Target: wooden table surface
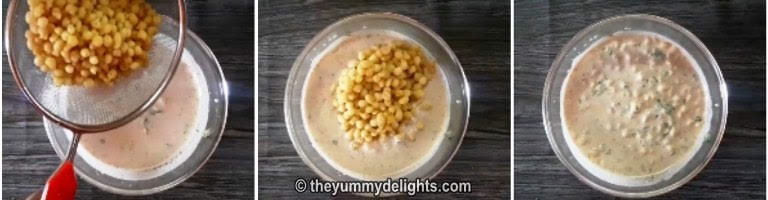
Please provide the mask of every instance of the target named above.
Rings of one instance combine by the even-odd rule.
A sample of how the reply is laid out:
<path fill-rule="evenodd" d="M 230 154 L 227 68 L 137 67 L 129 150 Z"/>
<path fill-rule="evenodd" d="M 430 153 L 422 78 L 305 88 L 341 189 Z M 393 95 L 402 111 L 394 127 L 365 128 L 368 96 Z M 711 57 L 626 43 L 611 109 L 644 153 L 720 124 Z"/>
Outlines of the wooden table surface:
<path fill-rule="evenodd" d="M 253 24 L 254 6 L 253 1 L 246 0 L 234 1 L 199 1 L 187 0 L 188 27 L 201 37 L 210 47 L 220 62 L 230 87 L 229 115 L 224 135 L 215 153 L 202 169 L 189 179 L 174 188 L 154 195 L 142 197 L 124 197 L 102 191 L 81 179 L 79 180 L 78 199 L 253 199 L 254 193 L 254 127 L 253 104 L 254 92 Z M 42 120 L 17 88 L 10 73 L 5 49 L 3 49 L 2 76 L 3 123 L 2 128 L 2 194 L 5 199 L 22 199 L 34 191 L 41 188 L 48 177 L 55 169 L 60 161 L 49 143 L 42 126 Z M 8 1 L 3 1 L 3 16 L 5 16 Z"/>
<path fill-rule="evenodd" d="M 283 98 L 286 79 L 295 58 L 314 35 L 335 21 L 350 15 L 373 11 L 396 12 L 413 18 L 425 24 L 445 39 L 455 52 L 462 64 L 469 80 L 472 92 L 470 119 L 468 130 L 460 149 L 453 160 L 442 173 L 437 176 L 437 181 L 456 180 L 469 180 L 472 184 L 472 194 L 417 194 L 416 198 L 439 199 L 450 197 L 508 199 L 510 195 L 510 62 L 510 6 L 508 1 L 427 1 L 381 0 L 374 1 L 259 1 L 259 37 L 258 41 L 259 83 L 258 101 L 259 105 L 258 127 L 259 131 L 258 153 L 259 159 L 259 197 L 267 199 L 282 198 L 316 198 L 329 197 L 329 194 L 318 194 L 298 193 L 293 190 L 295 179 L 317 177 L 308 166 L 303 163 L 293 147 L 285 127 L 283 113 Z M 344 197 L 355 197 L 347 193 Z"/>
<path fill-rule="evenodd" d="M 645 13 L 665 17 L 683 26 L 699 37 L 715 57 L 721 68 L 730 92 L 728 121 L 725 135 L 715 156 L 700 174 L 684 186 L 660 197 L 664 199 L 765 199 L 765 117 L 766 113 L 765 96 L 765 1 L 738 1 L 729 1 L 515 1 L 514 71 L 515 81 L 514 93 L 515 105 L 514 118 L 515 122 L 514 175 L 515 197 L 521 199 L 602 199 L 611 197 L 591 188 L 573 176 L 557 158 L 550 147 L 542 124 L 541 111 L 541 97 L 546 74 L 554 58 L 567 41 L 583 28 L 602 19 L 613 16 L 634 13 Z"/>

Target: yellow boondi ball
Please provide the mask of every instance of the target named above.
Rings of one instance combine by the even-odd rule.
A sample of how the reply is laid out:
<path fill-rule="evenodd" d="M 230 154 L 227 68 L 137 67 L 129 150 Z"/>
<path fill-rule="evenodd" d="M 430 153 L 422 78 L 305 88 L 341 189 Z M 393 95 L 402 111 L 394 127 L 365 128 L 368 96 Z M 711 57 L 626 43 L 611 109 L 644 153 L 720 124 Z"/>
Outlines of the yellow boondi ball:
<path fill-rule="evenodd" d="M 428 82 L 436 72 L 436 67 L 434 61 L 428 60 L 419 46 L 402 41 L 395 41 L 358 52 L 357 59 L 349 62 L 346 68 L 342 71 L 338 81 L 332 88 L 334 96 L 333 104 L 338 115 L 338 120 L 346 134 L 346 138 L 353 142 L 353 147 L 357 148 L 364 143 L 371 142 L 389 136 L 401 137 L 404 135 L 398 129 L 413 118 L 413 104 L 424 98 L 424 90 Z M 423 129 L 423 124 L 417 123 L 417 129 Z"/>
<path fill-rule="evenodd" d="M 157 27 L 161 22 L 161 18 L 151 6 L 142 0 L 28 0 L 29 10 L 24 17 L 30 28 L 25 33 L 28 48 L 35 54 L 35 65 L 45 72 L 49 72 L 57 86 L 64 85 L 80 85 L 88 87 L 99 85 L 112 85 L 119 75 L 128 75 L 134 70 L 139 69 L 147 65 L 147 51 L 152 45 L 152 38 L 157 31 Z"/>

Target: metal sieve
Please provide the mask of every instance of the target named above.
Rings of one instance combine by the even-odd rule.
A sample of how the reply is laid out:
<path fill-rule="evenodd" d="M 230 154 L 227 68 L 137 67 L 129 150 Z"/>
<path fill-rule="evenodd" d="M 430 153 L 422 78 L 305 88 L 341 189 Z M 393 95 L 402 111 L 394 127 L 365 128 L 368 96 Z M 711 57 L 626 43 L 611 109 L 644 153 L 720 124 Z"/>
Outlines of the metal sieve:
<path fill-rule="evenodd" d="M 26 40 L 23 33 L 29 29 L 23 18 L 29 9 L 27 3 L 22 3 L 18 0 L 14 0 L 9 3 L 4 39 L 11 71 L 17 85 L 21 91 L 32 104 L 34 108 L 46 118 L 76 133 L 70 146 L 67 158 L 48 181 L 42 195 L 47 196 L 61 192 L 74 194 L 76 188 L 61 187 L 61 190 L 53 191 L 59 186 L 50 186 L 61 175 L 69 179 L 76 185 L 76 181 L 71 164 L 74 157 L 81 134 L 102 132 L 122 126 L 139 116 L 157 100 L 172 78 L 178 66 L 183 50 L 186 28 L 186 13 L 184 0 L 170 1 L 149 1 L 158 12 L 163 15 L 178 16 L 179 27 L 170 26 L 165 22 L 176 20 L 166 16 L 162 16 L 164 22 L 158 26 L 158 31 L 153 40 L 153 45 L 148 53 L 148 64 L 146 68 L 135 71 L 128 76 L 118 79 L 113 86 L 100 86 L 92 88 L 88 88 L 77 86 L 55 86 L 51 77 L 37 68 L 33 63 L 34 55 L 26 46 Z"/>

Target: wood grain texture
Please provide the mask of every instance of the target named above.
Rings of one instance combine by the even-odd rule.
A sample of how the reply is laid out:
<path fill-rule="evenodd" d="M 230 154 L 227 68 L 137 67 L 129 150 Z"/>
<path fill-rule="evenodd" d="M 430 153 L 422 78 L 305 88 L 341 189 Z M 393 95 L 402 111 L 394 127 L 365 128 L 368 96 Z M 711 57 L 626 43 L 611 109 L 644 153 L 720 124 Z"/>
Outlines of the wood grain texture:
<path fill-rule="evenodd" d="M 230 95 L 228 123 L 223 137 L 214 154 L 204 167 L 188 180 L 172 189 L 154 195 L 142 197 L 128 197 L 111 194 L 100 190 L 81 179 L 79 180 L 78 199 L 253 199 L 254 195 L 254 107 L 253 103 L 254 93 L 254 37 L 254 6 L 253 1 L 244 0 L 212 1 L 203 1 L 187 0 L 188 27 L 207 43 L 217 57 L 229 83 Z M 43 186 L 46 179 L 55 169 L 60 161 L 49 143 L 42 127 L 42 120 L 17 88 L 10 73 L 5 49 L 3 49 L 2 76 L 3 123 L 2 128 L 2 187 L 3 197 L 7 199 L 22 199 Z M 8 1 L 3 1 L 3 16 L 5 16 Z"/>
<path fill-rule="evenodd" d="M 514 115 L 515 145 L 514 151 L 515 197 L 522 199 L 607 199 L 611 197 L 591 188 L 573 176 L 557 158 L 550 147 L 542 124 L 541 105 L 542 90 L 547 72 L 554 58 L 567 41 L 580 30 L 604 18 L 623 14 L 644 13 L 665 17 L 683 26 L 699 37 L 716 58 L 727 82 L 730 94 L 728 122 L 725 135 L 715 156 L 702 172 L 691 181 L 680 188 L 660 197 L 660 199 L 765 199 L 765 65 L 765 1 L 515 1 L 514 95 L 515 101 Z"/>
<path fill-rule="evenodd" d="M 510 98 L 510 39 L 509 2 L 499 1 L 378 1 L 259 1 L 259 60 L 259 90 L 258 94 L 259 110 L 258 126 L 259 132 L 258 154 L 259 158 L 259 197 L 268 199 L 279 198 L 325 198 L 331 195 L 298 193 L 293 190 L 295 179 L 318 177 L 302 161 L 293 147 L 285 128 L 283 112 L 283 98 L 286 79 L 295 58 L 314 35 L 335 21 L 350 15 L 366 12 L 394 12 L 414 18 L 437 32 L 453 48 L 464 68 L 472 89 L 472 105 L 468 130 L 458 154 L 442 173 L 438 175 L 436 181 L 459 180 L 470 180 L 472 184 L 472 194 L 417 194 L 416 198 L 439 199 L 452 197 L 509 199 L 510 193 Z M 355 197 L 351 195 L 341 195 L 348 198 Z"/>

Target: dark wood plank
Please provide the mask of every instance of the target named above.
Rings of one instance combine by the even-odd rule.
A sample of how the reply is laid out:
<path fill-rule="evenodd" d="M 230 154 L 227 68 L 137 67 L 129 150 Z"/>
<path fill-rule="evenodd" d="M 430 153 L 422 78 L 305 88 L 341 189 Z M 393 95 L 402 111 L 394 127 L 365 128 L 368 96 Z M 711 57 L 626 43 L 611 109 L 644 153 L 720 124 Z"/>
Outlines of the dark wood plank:
<path fill-rule="evenodd" d="M 258 151 L 259 161 L 259 196 L 266 199 L 281 198 L 328 198 L 330 194 L 299 194 L 293 190 L 294 181 L 298 178 L 317 177 L 299 158 L 288 137 L 285 127 L 283 113 L 283 99 L 285 82 L 292 63 L 307 42 L 324 27 L 343 17 L 364 12 L 377 11 L 395 12 L 409 16 L 425 24 L 442 36 L 455 51 L 465 70 L 472 88 L 472 108 L 468 131 L 460 150 L 454 159 L 438 177 L 439 182 L 451 179 L 471 180 L 473 193 L 469 194 L 417 194 L 416 198 L 441 199 L 451 197 L 476 198 L 509 198 L 510 172 L 510 105 L 510 73 L 509 2 L 499 1 L 379 1 L 259 1 L 259 74 L 259 119 L 258 123 L 259 135 Z"/>
<path fill-rule="evenodd" d="M 562 165 L 551 149 L 543 129 L 540 106 L 544 80 L 552 61 L 562 47 L 576 32 L 597 21 L 612 16 L 634 13 L 646 13 L 668 18 L 684 26 L 700 38 L 715 56 L 723 72 L 730 91 L 728 123 L 725 136 L 715 157 L 699 175 L 684 186 L 660 197 L 664 199 L 765 199 L 765 42 L 765 1 L 515 1 L 515 65 L 514 69 L 515 83 L 514 91 L 515 167 L 515 197 L 523 199 L 601 199 L 610 197 L 583 184 Z"/>
<path fill-rule="evenodd" d="M 205 40 L 219 60 L 230 86 L 230 103 L 228 123 L 222 140 L 214 154 L 204 167 L 188 180 L 176 187 L 158 194 L 144 197 L 127 197 L 111 194 L 100 190 L 82 180 L 78 192 L 78 199 L 254 199 L 254 107 L 253 103 L 254 93 L 254 37 L 254 2 L 245 0 L 211 1 L 187 0 L 188 22 L 189 28 Z M 42 186 L 47 178 L 58 165 L 59 160 L 49 143 L 42 127 L 41 118 L 26 101 L 14 83 L 9 70 L 5 49 L 3 49 L 2 97 L 3 101 L 2 154 L 2 195 L 8 199 L 22 199 Z M 8 1 L 3 1 L 3 16 L 5 16 Z"/>

